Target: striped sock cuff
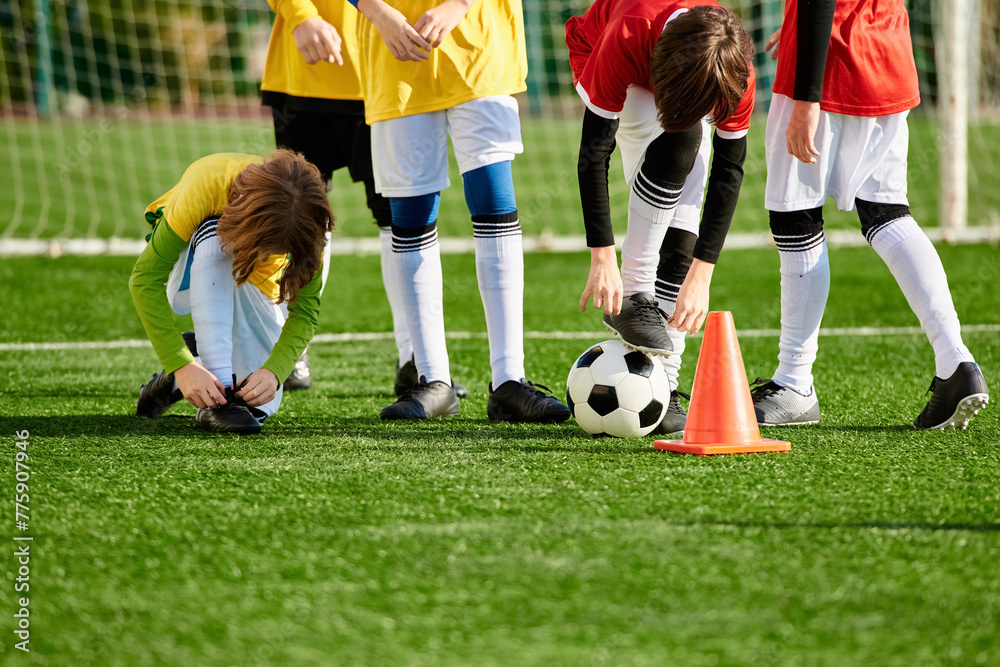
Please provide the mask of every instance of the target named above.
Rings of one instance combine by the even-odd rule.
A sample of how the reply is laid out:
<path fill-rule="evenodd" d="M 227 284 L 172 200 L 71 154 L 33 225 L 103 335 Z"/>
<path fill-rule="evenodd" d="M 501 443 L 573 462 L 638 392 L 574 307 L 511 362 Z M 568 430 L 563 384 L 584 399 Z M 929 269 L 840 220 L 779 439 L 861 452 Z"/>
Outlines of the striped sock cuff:
<path fill-rule="evenodd" d="M 891 210 L 873 218 L 870 223 L 864 231 L 865 237 L 868 243 L 871 244 L 875 235 L 886 228 L 890 225 L 904 218 L 910 218 L 910 213 L 908 207 L 901 207 Z"/>
<path fill-rule="evenodd" d="M 790 235 L 783 235 L 773 234 L 774 241 L 779 251 L 786 252 L 804 252 L 822 245 L 825 239 L 824 231 L 820 231 L 815 233 L 811 233 Z"/>
<path fill-rule="evenodd" d="M 192 248 L 197 248 L 198 245 L 207 239 L 216 236 L 219 217 L 211 217 L 205 219 L 196 229 L 191 239 L 190 244 Z"/>
<path fill-rule="evenodd" d="M 484 215 L 472 216 L 474 236 L 476 238 L 495 238 L 507 236 L 520 236 L 522 232 L 517 213 L 516 211 L 511 213 L 494 215 Z"/>
<path fill-rule="evenodd" d="M 676 282 L 658 278 L 655 280 L 654 294 L 657 300 L 675 303 L 681 286 L 683 282 Z"/>
<path fill-rule="evenodd" d="M 392 224 L 392 249 L 394 253 L 403 253 L 416 252 L 435 246 L 438 241 L 438 234 L 435 221 L 428 225 L 416 227 L 402 227 Z"/>
<path fill-rule="evenodd" d="M 650 176 L 641 168 L 633 185 L 633 190 L 639 198 L 650 206 L 659 209 L 671 209 L 676 207 L 683 189 L 683 183 L 674 183 Z"/>

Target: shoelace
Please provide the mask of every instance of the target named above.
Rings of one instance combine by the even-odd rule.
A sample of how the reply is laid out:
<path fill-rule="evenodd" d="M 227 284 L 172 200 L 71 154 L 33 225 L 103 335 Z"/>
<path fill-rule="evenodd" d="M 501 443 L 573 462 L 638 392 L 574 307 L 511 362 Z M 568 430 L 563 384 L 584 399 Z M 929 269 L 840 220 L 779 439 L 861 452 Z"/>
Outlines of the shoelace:
<path fill-rule="evenodd" d="M 657 301 L 642 303 L 633 302 L 633 306 L 637 313 L 638 318 L 645 325 L 655 326 L 668 319 L 667 313 L 660 308 Z"/>
<path fill-rule="evenodd" d="M 551 394 L 554 392 L 546 386 L 540 384 L 536 384 L 528 380 L 524 380 L 523 383 L 525 385 L 536 394 L 547 398 Z M 543 392 L 548 392 L 547 394 Z"/>
<path fill-rule="evenodd" d="M 925 396 L 934 392 L 936 388 L 937 379 L 936 375 L 932 380 L 927 392 L 925 392 Z"/>
<path fill-rule="evenodd" d="M 237 377 L 235 373 L 232 376 L 232 382 L 231 386 L 227 387 L 225 391 L 225 396 L 228 403 L 245 404 L 244 400 L 236 395 L 236 392 L 240 391 L 246 384 L 250 376 L 247 376 L 242 383 L 237 384 Z"/>
<path fill-rule="evenodd" d="M 416 383 L 404 391 L 402 395 L 397 400 L 397 402 L 409 399 L 420 390 L 428 388 L 431 384 L 429 382 L 418 380 Z"/>
<path fill-rule="evenodd" d="M 675 390 L 676 394 L 680 397 L 682 397 L 686 400 L 690 401 L 692 397 L 688 394 L 684 392 L 678 391 L 680 390 Z"/>
<path fill-rule="evenodd" d="M 773 386 L 767 386 L 773 384 L 773 379 L 771 378 L 765 379 L 758 377 L 751 383 L 751 392 L 754 393 L 754 397 L 765 398 L 778 392 L 777 385 Z"/>

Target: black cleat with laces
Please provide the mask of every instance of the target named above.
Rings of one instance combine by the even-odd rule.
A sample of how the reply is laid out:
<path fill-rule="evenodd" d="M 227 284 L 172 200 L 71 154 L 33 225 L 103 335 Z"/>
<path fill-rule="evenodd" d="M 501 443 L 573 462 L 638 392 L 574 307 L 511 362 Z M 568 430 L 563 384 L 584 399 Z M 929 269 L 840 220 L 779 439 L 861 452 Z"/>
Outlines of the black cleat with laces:
<path fill-rule="evenodd" d="M 666 435 L 682 433 L 685 430 L 687 413 L 680 403 L 680 396 L 690 401 L 690 395 L 672 389 L 667 408 L 662 419 L 656 428 L 654 429 L 654 433 L 660 435 Z"/>
<path fill-rule="evenodd" d="M 141 386 L 136 411 L 137 416 L 144 416 L 150 418 L 156 418 L 162 415 L 173 405 L 184 398 L 179 389 L 173 390 L 174 375 L 161 371 L 160 373 L 154 374 L 150 382 Z M 182 336 L 185 343 L 192 355 L 198 356 L 194 332 L 184 332 Z"/>
<path fill-rule="evenodd" d="M 410 419 L 423 419 L 454 416 L 459 413 L 459 402 L 455 390 L 451 385 L 441 381 L 432 381 L 428 383 L 422 376 L 417 383 L 407 391 L 394 403 L 382 409 L 380 417 L 385 420 Z"/>
<path fill-rule="evenodd" d="M 545 392 L 551 391 L 542 385 L 536 385 L 524 378 L 519 381 L 511 380 L 504 383 L 494 390 L 491 383 L 487 407 L 489 420 L 516 423 L 553 423 L 562 422 L 569 418 L 570 414 L 568 407 Z"/>
<path fill-rule="evenodd" d="M 141 386 L 136 411 L 137 416 L 142 416 L 150 418 L 157 418 L 166 412 L 170 407 L 183 398 L 182 391 L 173 389 L 174 375 L 161 370 L 161 373 L 154 374 L 150 382 Z"/>
<path fill-rule="evenodd" d="M 214 408 L 199 408 L 196 414 L 195 421 L 196 425 L 211 432 L 243 434 L 257 434 L 261 431 L 262 423 L 266 418 L 266 414 L 256 408 L 248 406 L 243 399 L 236 396 L 236 392 L 243 386 L 236 386 L 236 376 L 233 374 L 233 385 L 226 388 L 225 395 L 227 403 Z"/>
<path fill-rule="evenodd" d="M 397 397 L 401 397 L 407 392 L 417 385 L 419 381 L 418 372 L 413 357 L 404 364 L 399 365 L 397 360 L 396 374 L 394 385 L 394 392 Z M 463 399 L 467 397 L 468 391 L 466 387 L 452 380 L 452 386 L 458 398 Z"/>
<path fill-rule="evenodd" d="M 978 365 L 973 362 L 962 362 L 950 378 L 945 380 L 935 376 L 928 391 L 934 393 L 923 410 L 914 421 L 914 426 L 923 429 L 965 429 L 972 418 L 989 403 L 989 391 Z"/>
<path fill-rule="evenodd" d="M 624 297 L 619 315 L 603 315 L 603 321 L 606 328 L 619 336 L 627 347 L 654 355 L 669 356 L 674 349 L 665 329 L 666 313 L 659 308 L 659 304 L 650 293 L 638 293 Z"/>

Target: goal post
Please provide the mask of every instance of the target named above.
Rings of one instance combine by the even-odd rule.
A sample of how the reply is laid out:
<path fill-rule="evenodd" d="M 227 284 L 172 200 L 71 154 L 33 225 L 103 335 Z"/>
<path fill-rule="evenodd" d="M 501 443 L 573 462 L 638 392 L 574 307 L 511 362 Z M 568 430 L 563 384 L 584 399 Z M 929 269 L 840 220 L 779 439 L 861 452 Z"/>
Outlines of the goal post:
<path fill-rule="evenodd" d="M 946 239 L 953 238 L 968 225 L 968 131 L 970 100 L 970 51 L 979 41 L 972 38 L 973 8 L 979 4 L 973 0 L 953 0 L 949 2 L 939 2 L 937 14 L 942 35 L 936 50 L 939 77 L 938 115 L 941 123 L 940 158 L 940 221 Z"/>

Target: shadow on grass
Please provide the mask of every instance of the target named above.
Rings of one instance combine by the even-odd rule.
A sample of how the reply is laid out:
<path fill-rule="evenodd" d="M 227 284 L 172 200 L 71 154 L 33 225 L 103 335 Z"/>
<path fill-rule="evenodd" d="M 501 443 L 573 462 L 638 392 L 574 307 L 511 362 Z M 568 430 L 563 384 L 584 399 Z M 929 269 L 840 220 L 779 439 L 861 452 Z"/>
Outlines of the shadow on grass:
<path fill-rule="evenodd" d="M 150 419 L 133 415 L 109 414 L 91 414 L 89 415 L 67 415 L 4 417 L 0 418 L 0 433 L 13 433 L 28 430 L 31 438 L 102 437 L 115 437 L 144 435 L 155 436 L 167 436 L 172 435 L 189 437 L 198 433 L 205 433 L 195 428 L 193 416 L 187 415 L 169 415 L 154 419 Z"/>

